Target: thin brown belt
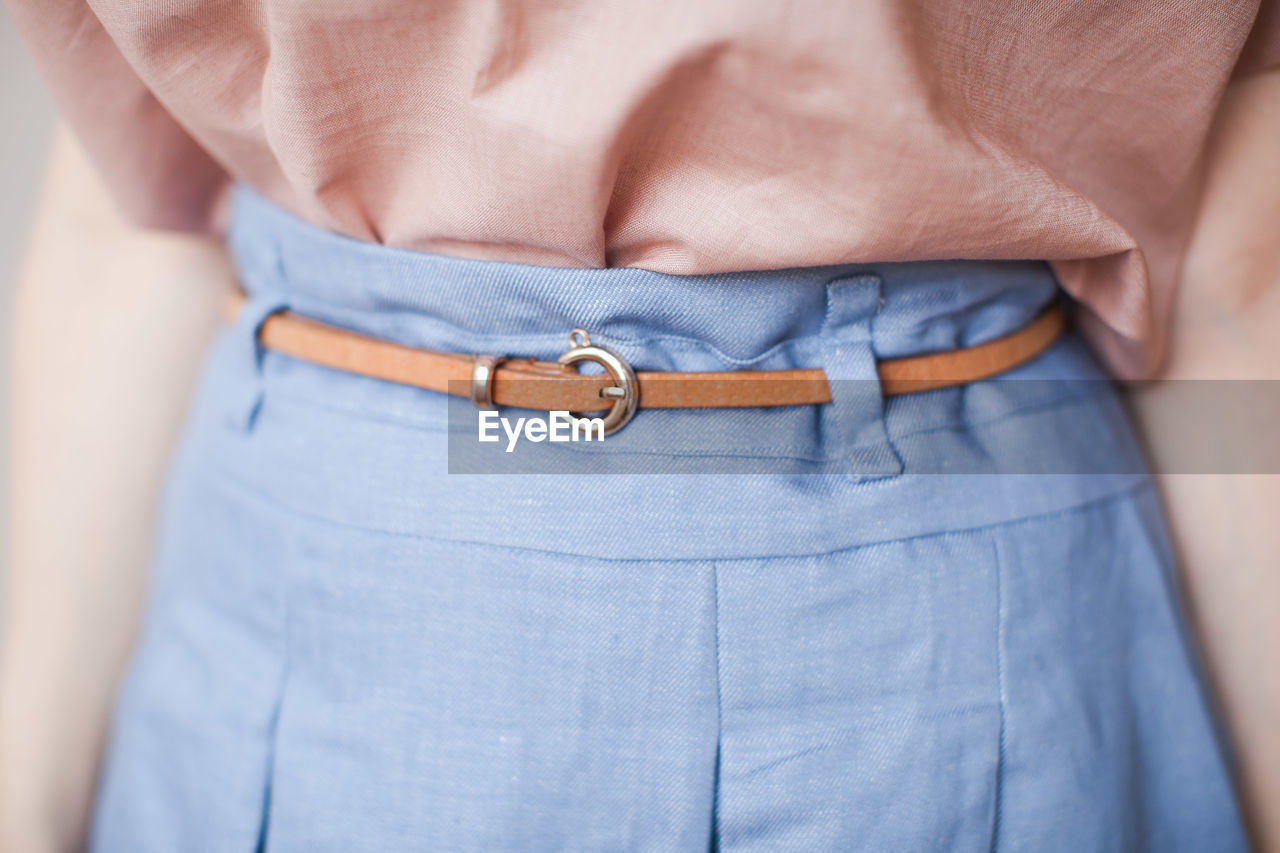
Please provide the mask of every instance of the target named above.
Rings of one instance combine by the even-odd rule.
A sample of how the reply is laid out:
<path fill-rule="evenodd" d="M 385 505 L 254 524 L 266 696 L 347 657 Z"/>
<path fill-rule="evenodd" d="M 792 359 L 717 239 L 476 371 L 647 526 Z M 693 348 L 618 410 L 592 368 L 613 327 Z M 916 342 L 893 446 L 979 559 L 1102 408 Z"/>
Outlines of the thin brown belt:
<path fill-rule="evenodd" d="M 827 376 L 821 368 L 750 371 L 700 372 L 631 372 L 624 362 L 612 367 L 606 362 L 617 354 L 592 344 L 579 329 L 571 339 L 571 348 L 559 362 L 442 352 L 411 347 L 367 336 L 284 311 L 269 316 L 259 327 L 259 342 L 267 349 L 327 367 L 430 390 L 472 397 L 477 403 L 549 411 L 593 412 L 629 409 L 612 428 L 620 426 L 638 408 L 761 407 L 820 404 L 832 401 Z M 979 345 L 934 353 L 878 361 L 877 372 L 884 396 L 956 386 L 995 376 L 1027 361 L 1050 347 L 1066 326 L 1060 308 L 1052 306 L 1027 325 L 1007 335 Z M 571 363 L 583 360 L 601 361 L 607 372 L 581 375 Z M 231 300 L 230 312 L 233 317 L 245 299 L 237 292 Z"/>

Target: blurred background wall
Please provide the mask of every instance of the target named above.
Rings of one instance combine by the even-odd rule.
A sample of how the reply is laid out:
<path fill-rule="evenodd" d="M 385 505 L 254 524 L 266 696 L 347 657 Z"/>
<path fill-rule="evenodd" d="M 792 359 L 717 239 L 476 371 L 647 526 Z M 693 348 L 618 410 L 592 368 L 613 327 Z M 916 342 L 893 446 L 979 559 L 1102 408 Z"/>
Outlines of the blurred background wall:
<path fill-rule="evenodd" d="M 0 329 L 0 447 L 7 448 L 9 415 L 7 408 L 11 302 L 24 243 L 53 128 L 54 110 L 49 96 L 16 32 L 7 13 L 0 6 Z M 8 483 L 7 454 L 7 449 L 0 456 L 0 483 Z M 5 542 L 4 515 L 0 513 L 0 546 Z M 5 549 L 0 548 L 1 561 Z M 0 572 L 5 568 L 0 561 Z"/>

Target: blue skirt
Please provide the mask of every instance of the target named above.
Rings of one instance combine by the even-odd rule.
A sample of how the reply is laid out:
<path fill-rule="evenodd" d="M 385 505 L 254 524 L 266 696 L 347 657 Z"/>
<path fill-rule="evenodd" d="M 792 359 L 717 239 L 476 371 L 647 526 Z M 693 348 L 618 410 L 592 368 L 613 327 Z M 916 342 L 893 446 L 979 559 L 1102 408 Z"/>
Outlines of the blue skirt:
<path fill-rule="evenodd" d="M 842 266 L 687 277 L 631 269 L 575 270 L 456 259 L 365 244 L 316 230 L 242 188 L 229 241 L 249 304 L 216 341 L 167 490 L 146 625 L 117 702 L 94 815 L 91 846 L 100 851 L 537 850 L 1245 850 L 1227 756 L 1207 701 L 1184 618 L 1159 505 L 1116 393 L 1074 335 L 999 380 L 888 399 L 876 393 L 875 360 L 978 343 L 1018 329 L 1059 296 L 1047 266 L 1031 262 L 923 262 Z M 824 368 L 833 379 L 833 403 L 773 410 L 642 411 L 600 445 L 555 447 L 568 472 L 466 468 L 468 432 L 449 396 L 318 367 L 255 346 L 256 325 L 280 307 L 376 336 L 433 349 L 556 358 L 578 326 L 643 370 Z"/>

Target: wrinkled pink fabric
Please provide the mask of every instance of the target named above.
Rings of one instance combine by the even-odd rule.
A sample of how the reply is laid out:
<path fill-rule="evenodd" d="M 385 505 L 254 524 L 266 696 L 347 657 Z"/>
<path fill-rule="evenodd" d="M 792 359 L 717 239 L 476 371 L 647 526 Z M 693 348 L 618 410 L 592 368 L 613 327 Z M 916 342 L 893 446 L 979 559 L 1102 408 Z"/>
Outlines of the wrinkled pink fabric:
<path fill-rule="evenodd" d="M 632 266 L 681 274 L 850 262 L 937 258 L 1038 258 L 1052 260 L 1062 284 L 1091 310 L 1085 328 L 1117 374 L 1146 376 L 1157 362 L 1177 268 L 1193 215 L 1200 156 L 1213 113 L 1230 78 L 1280 61 L 1280 23 L 1273 0 L 1259 12 L 1256 0 L 996 0 L 747 2 L 733 0 L 531 2 L 386 0 L 8 0 L 13 14 L 71 123 L 125 209 L 141 223 L 193 230 L 213 230 L 227 180 L 240 179 L 317 225 L 370 241 L 460 256 L 572 267 Z"/>

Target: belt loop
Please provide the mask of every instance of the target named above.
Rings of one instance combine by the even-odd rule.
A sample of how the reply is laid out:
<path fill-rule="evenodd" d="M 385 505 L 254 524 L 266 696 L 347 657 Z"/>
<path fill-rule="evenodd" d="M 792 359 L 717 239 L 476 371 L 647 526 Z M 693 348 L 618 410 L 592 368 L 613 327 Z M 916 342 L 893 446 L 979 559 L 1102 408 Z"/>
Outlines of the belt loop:
<path fill-rule="evenodd" d="M 872 323 L 882 304 L 881 279 L 877 275 L 860 274 L 830 281 L 826 286 L 827 308 L 822 330 L 821 365 L 827 374 L 832 400 L 822 411 L 822 435 L 828 458 L 835 462 L 837 472 L 869 477 L 883 477 L 902 474 L 903 463 L 888 439 L 884 416 L 884 399 L 878 378 L 871 331 Z"/>
<path fill-rule="evenodd" d="M 241 308 L 228 332 L 229 359 L 232 363 L 230 374 L 233 384 L 228 393 L 227 421 L 230 426 L 245 431 L 250 430 L 261 404 L 263 393 L 261 366 L 263 349 L 258 339 L 259 329 L 269 316 L 288 307 L 287 301 L 279 293 L 266 292 L 250 295 Z"/>

